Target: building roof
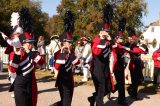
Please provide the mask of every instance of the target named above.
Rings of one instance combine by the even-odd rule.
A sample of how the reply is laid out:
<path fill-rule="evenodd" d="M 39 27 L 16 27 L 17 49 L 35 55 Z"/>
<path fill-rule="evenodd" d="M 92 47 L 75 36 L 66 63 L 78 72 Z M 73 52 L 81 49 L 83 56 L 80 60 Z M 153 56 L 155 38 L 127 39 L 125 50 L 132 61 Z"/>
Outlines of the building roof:
<path fill-rule="evenodd" d="M 160 19 L 152 23 L 150 23 L 150 26 L 160 26 Z"/>

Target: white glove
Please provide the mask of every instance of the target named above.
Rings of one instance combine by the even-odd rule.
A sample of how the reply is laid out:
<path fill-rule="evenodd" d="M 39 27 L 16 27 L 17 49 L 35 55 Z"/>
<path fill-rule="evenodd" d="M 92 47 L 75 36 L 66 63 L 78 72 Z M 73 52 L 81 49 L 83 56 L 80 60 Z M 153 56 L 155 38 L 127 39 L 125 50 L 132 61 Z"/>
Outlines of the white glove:
<path fill-rule="evenodd" d="M 108 34 L 106 37 L 106 39 L 110 41 L 111 39 L 110 35 Z"/>
<path fill-rule="evenodd" d="M 4 40 L 7 40 L 9 38 L 2 32 L 0 32 Z"/>
<path fill-rule="evenodd" d="M 117 47 L 117 43 L 112 46 L 114 48 L 116 48 Z"/>
<path fill-rule="evenodd" d="M 130 48 L 123 46 L 122 47 L 122 48 L 128 51 L 130 51 Z"/>

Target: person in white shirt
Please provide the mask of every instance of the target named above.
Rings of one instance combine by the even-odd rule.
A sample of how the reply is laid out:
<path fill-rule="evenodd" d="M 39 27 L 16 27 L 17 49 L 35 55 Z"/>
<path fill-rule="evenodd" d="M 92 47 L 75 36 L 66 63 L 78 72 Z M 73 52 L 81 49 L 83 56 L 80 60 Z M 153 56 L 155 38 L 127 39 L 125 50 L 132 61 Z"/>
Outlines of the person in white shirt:
<path fill-rule="evenodd" d="M 84 50 L 83 42 L 82 41 L 78 41 L 76 46 L 75 49 L 75 56 L 80 57 L 82 56 L 83 48 Z M 82 73 L 82 66 L 83 65 L 79 64 L 75 66 L 75 73 L 77 74 Z"/>
<path fill-rule="evenodd" d="M 51 73 L 55 73 L 55 71 L 53 70 L 54 66 L 53 68 L 54 59 L 54 55 L 59 49 L 60 51 L 61 45 L 61 44 L 59 40 L 59 36 L 58 35 L 54 35 L 50 38 L 51 40 L 48 48 L 48 52 L 49 64 L 51 66 L 49 66 L 51 70 Z"/>
<path fill-rule="evenodd" d="M 89 40 L 89 38 L 83 37 L 80 39 L 82 40 L 84 44 L 84 48 L 82 53 L 81 60 L 82 67 L 83 73 L 83 77 L 82 82 L 84 82 L 88 81 L 88 79 L 90 76 L 90 65 L 92 57 L 91 44 Z"/>

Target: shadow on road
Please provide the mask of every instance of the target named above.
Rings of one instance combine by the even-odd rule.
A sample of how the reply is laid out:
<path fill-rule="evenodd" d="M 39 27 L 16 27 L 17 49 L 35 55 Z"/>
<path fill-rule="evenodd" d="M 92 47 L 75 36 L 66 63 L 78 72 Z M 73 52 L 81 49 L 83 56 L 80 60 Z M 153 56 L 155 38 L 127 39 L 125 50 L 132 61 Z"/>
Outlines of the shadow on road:
<path fill-rule="evenodd" d="M 38 77 L 37 82 L 49 82 L 57 80 L 52 78 L 54 77 L 52 76 L 44 76 L 46 77 L 39 78 Z"/>
<path fill-rule="evenodd" d="M 75 82 L 74 87 L 77 87 L 82 85 L 86 82 Z"/>
<path fill-rule="evenodd" d="M 142 101 L 145 97 L 145 99 L 150 99 L 149 95 L 154 95 L 158 93 L 160 93 L 160 88 L 159 84 L 155 85 L 154 85 L 150 83 L 144 83 L 139 87 L 138 96 L 139 100 L 138 101 Z M 117 99 L 116 99 L 113 97 L 112 96 L 110 101 L 109 99 L 105 104 L 105 106 L 121 106 L 117 104 Z M 129 97 L 131 96 L 127 96 L 126 99 L 127 104 L 128 102 L 128 106 L 129 106 L 134 102 L 138 100 L 135 100 L 131 98 Z"/>
<path fill-rule="evenodd" d="M 6 83 L 4 84 L 0 84 L 0 92 L 7 91 L 8 91 L 10 87 L 10 83 Z"/>
<path fill-rule="evenodd" d="M 49 88 L 51 89 L 47 89 L 38 91 L 38 94 L 46 92 L 51 92 L 58 91 L 58 88 Z"/>

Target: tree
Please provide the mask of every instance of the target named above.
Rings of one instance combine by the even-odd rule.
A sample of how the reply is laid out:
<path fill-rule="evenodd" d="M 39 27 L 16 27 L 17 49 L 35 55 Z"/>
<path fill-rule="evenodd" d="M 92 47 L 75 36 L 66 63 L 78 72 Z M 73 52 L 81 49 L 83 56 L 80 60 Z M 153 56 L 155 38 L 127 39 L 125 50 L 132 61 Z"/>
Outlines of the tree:
<path fill-rule="evenodd" d="M 10 26 L 10 20 L 12 12 L 17 11 L 21 11 L 19 10 L 23 7 L 25 7 L 29 8 L 33 21 L 34 31 L 35 38 L 37 41 L 38 36 L 42 35 L 46 37 L 44 38 L 48 38 L 48 34 L 45 30 L 46 24 L 49 18 L 47 13 L 43 13 L 41 10 L 41 6 L 40 2 L 36 1 L 26 0 L 1 0 L 0 3 L 0 31 L 3 31 L 6 35 L 10 35 L 12 32 L 12 28 Z M 0 40 L 1 44 L 4 44 L 5 44 L 5 43 L 0 36 Z M 5 45 L 1 45 L 3 46 Z"/>
<path fill-rule="evenodd" d="M 141 20 L 144 13 L 145 15 L 146 11 L 146 4 L 144 0 L 62 0 L 60 5 L 57 8 L 58 15 L 57 16 L 53 16 L 49 24 L 52 24 L 53 26 L 54 31 L 49 33 L 59 34 L 63 33 L 64 30 L 63 25 L 63 20 L 64 14 L 68 9 L 72 11 L 75 15 L 76 18 L 75 23 L 75 28 L 74 35 L 83 36 L 88 36 L 92 37 L 93 35 L 97 35 L 99 29 L 98 28 L 99 24 L 102 23 L 102 11 L 104 4 L 110 3 L 113 4 L 114 10 L 114 16 L 111 27 L 111 31 L 112 33 L 118 29 L 118 24 L 117 24 L 120 17 L 124 16 L 127 20 L 126 26 L 132 26 L 137 28 L 138 30 L 142 25 L 143 27 L 143 24 Z M 119 2 L 114 2 L 117 1 Z"/>

